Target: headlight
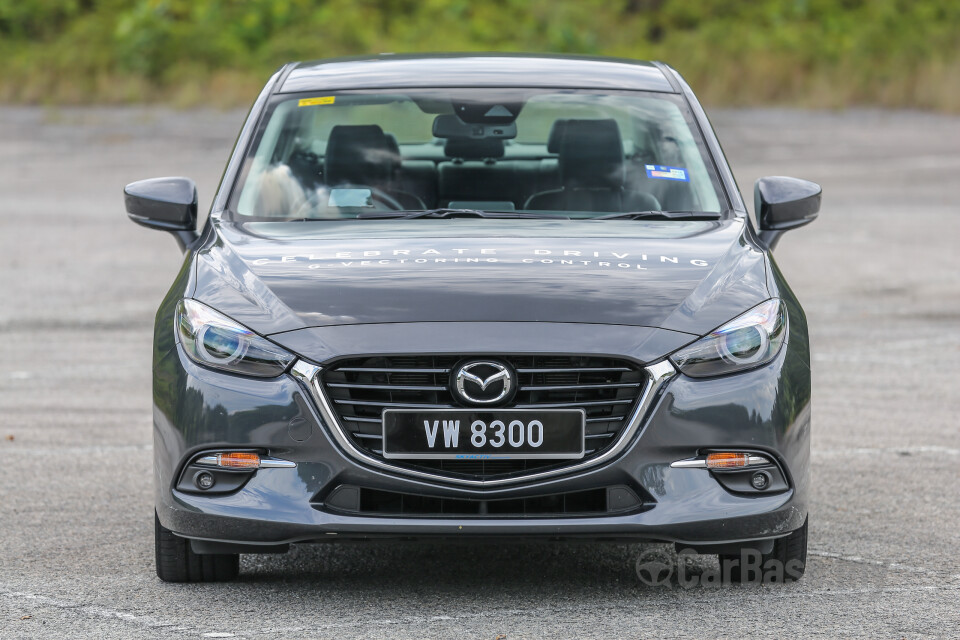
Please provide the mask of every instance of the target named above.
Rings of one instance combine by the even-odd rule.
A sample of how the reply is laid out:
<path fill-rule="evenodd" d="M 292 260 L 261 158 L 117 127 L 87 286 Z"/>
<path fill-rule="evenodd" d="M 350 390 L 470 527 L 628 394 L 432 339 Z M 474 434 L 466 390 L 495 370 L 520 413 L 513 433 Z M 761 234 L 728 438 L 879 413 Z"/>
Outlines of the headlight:
<path fill-rule="evenodd" d="M 715 330 L 705 337 L 675 353 L 671 359 L 681 372 L 692 377 L 707 377 L 736 372 L 760 366 L 769 362 L 778 354 L 787 332 L 787 319 L 783 303 L 778 299 L 771 299 L 755 307 Z"/>
<path fill-rule="evenodd" d="M 261 377 L 274 377 L 284 372 L 295 357 L 280 347 L 204 304 L 192 299 L 183 299 L 178 304 L 176 318 L 176 328 L 185 352 L 191 359 L 199 364 L 240 374 Z"/>

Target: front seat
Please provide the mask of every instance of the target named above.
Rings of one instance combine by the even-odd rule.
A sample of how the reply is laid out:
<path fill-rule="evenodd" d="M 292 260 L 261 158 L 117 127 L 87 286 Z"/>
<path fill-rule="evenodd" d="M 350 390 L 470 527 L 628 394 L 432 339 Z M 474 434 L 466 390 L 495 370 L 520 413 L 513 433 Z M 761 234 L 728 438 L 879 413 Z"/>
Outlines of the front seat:
<path fill-rule="evenodd" d="M 616 212 L 640 210 L 660 210 L 660 205 L 656 198 L 644 192 L 628 191 L 624 189 L 624 159 L 622 142 L 618 125 L 614 119 L 568 119 L 556 122 L 551 135 L 550 145 L 555 144 L 559 159 L 561 189 L 539 192 L 529 197 L 524 208 L 530 210 Z"/>
<path fill-rule="evenodd" d="M 415 195 L 395 188 L 394 184 L 400 171 L 401 160 L 398 147 L 388 137 L 378 125 L 337 125 L 332 128 L 328 139 L 324 162 L 324 180 L 328 187 L 347 186 L 364 186 L 376 189 L 391 197 L 408 210 L 425 209 L 424 203 Z"/>

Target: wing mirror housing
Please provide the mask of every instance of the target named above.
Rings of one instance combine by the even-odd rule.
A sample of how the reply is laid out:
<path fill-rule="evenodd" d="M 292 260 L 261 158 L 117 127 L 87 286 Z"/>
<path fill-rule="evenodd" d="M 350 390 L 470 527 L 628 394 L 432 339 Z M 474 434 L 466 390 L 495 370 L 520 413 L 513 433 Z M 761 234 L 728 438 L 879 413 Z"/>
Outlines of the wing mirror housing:
<path fill-rule="evenodd" d="M 780 176 L 759 178 L 755 183 L 754 196 L 754 204 L 760 230 L 760 237 L 772 250 L 784 232 L 808 224 L 817 218 L 820 210 L 822 190 L 819 184 L 800 179 Z"/>
<path fill-rule="evenodd" d="M 163 177 L 138 181 L 126 185 L 124 189 L 125 206 L 129 218 L 134 222 L 145 227 L 169 232 L 174 235 L 182 251 L 189 249 L 199 237 L 196 231 L 198 202 L 196 185 L 193 180 L 183 177 Z"/>

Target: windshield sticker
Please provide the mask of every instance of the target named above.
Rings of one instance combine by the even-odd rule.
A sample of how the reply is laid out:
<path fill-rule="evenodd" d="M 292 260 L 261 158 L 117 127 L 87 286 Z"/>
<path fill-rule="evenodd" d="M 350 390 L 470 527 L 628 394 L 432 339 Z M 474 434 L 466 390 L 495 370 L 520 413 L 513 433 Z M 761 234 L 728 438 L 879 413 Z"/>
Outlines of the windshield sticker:
<path fill-rule="evenodd" d="M 689 176 L 686 169 L 682 168 L 647 164 L 649 165 L 645 165 L 646 173 L 649 178 L 689 182 Z"/>
<path fill-rule="evenodd" d="M 324 97 L 317 97 L 300 99 L 298 103 L 299 107 L 334 104 L 335 100 L 335 96 L 328 96 Z"/>

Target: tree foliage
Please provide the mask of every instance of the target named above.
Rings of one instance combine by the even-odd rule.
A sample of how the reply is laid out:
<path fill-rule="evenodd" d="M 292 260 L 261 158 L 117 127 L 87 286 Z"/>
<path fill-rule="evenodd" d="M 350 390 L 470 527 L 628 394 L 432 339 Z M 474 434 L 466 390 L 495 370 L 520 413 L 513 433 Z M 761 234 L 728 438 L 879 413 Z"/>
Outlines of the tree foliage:
<path fill-rule="evenodd" d="M 960 2 L 945 0 L 559 0 L 0 0 L 0 50 L 5 68 L 0 77 L 0 99 L 49 102 L 167 100 L 182 102 L 246 103 L 272 69 L 287 61 L 382 52 L 466 51 L 484 50 L 577 53 L 664 60 L 677 67 L 709 102 L 729 104 L 783 103 L 828 106 L 866 103 L 960 110 Z"/>

